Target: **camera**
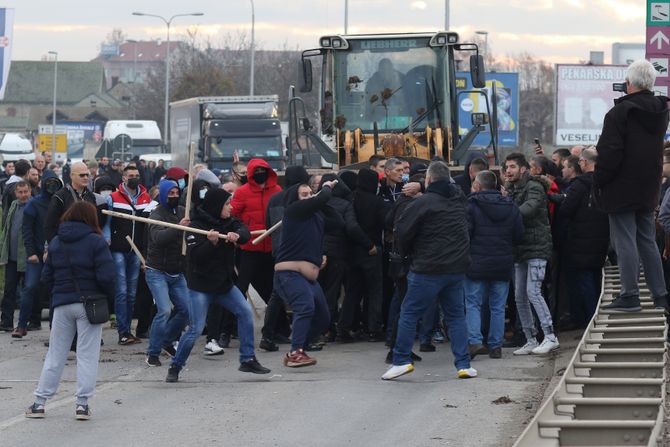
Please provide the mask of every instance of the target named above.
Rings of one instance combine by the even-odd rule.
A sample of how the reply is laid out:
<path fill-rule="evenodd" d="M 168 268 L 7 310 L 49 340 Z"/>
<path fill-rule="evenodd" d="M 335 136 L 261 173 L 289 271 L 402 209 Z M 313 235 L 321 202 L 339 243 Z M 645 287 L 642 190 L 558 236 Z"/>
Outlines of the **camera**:
<path fill-rule="evenodd" d="M 613 91 L 618 92 L 627 93 L 627 86 L 625 82 L 623 83 L 613 83 Z"/>

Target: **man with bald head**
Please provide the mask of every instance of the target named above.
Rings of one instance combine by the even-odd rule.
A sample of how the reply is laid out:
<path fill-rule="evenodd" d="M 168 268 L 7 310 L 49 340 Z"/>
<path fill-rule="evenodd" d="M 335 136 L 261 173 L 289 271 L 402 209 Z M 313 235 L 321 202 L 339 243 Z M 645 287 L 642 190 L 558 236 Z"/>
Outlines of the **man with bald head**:
<path fill-rule="evenodd" d="M 575 156 L 579 158 L 586 147 L 582 145 L 577 145 L 573 147 L 570 150 L 571 155 Z"/>
<path fill-rule="evenodd" d="M 70 206 L 75 202 L 83 200 L 96 206 L 96 200 L 94 194 L 88 188 L 90 173 L 86 164 L 82 162 L 76 162 L 71 167 L 71 183 L 62 188 L 52 196 L 47 215 L 45 225 L 45 232 L 46 240 L 50 242 L 56 234 L 61 217 Z"/>

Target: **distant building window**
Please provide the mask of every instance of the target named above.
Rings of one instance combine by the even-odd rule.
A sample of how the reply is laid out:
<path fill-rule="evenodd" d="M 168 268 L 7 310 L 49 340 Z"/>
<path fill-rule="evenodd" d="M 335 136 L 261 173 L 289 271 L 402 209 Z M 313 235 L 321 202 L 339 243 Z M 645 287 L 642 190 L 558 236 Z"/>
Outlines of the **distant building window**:
<path fill-rule="evenodd" d="M 111 81 L 112 79 L 112 87 L 116 86 L 119 82 L 119 76 L 112 76 Z"/>

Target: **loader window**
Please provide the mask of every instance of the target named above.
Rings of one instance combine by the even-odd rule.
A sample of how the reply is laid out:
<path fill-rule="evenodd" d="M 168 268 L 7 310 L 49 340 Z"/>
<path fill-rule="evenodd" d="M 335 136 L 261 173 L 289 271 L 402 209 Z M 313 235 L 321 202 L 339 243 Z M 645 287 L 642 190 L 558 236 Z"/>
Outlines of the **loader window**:
<path fill-rule="evenodd" d="M 430 125 L 434 127 L 440 111 L 435 107 L 436 98 L 444 97 L 446 85 L 446 66 L 442 49 L 428 47 L 428 38 L 407 38 L 350 40 L 350 51 L 334 51 L 334 121 L 336 127 L 351 129 L 359 127 L 365 131 L 370 131 L 376 121 L 380 130 L 397 130 L 402 129 L 421 116 L 427 115 L 421 126 Z"/>

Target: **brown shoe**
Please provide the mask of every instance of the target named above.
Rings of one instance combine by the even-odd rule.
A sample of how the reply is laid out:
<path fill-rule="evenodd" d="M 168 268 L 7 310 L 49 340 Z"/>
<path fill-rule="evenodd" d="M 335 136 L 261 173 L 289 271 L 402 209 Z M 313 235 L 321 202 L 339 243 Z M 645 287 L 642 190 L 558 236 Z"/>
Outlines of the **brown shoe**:
<path fill-rule="evenodd" d="M 27 329 L 25 328 L 16 327 L 12 333 L 12 335 L 11 333 L 12 338 L 19 338 L 19 339 L 27 335 Z"/>
<path fill-rule="evenodd" d="M 308 356 L 301 348 L 295 351 L 286 354 L 283 361 L 285 366 L 290 367 L 301 367 L 315 365 L 317 362 L 317 360 Z"/>
<path fill-rule="evenodd" d="M 480 355 L 488 354 L 488 350 L 485 345 L 480 344 L 477 344 L 473 345 L 469 345 L 468 350 L 469 350 L 470 358 L 473 359 L 478 355 L 482 354 Z"/>

